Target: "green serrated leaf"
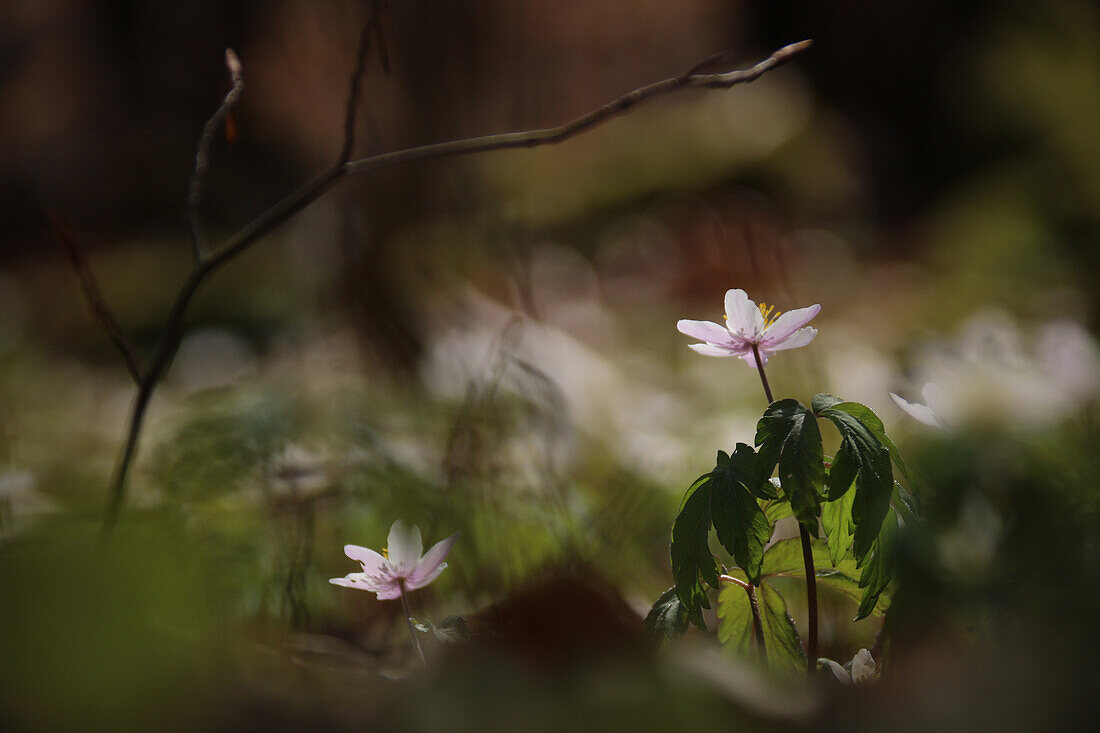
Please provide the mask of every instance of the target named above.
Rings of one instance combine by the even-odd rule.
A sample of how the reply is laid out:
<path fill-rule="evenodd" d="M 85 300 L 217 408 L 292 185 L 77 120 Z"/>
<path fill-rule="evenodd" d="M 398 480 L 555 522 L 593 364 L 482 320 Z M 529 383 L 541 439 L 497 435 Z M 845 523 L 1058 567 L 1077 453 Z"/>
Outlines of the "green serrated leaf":
<path fill-rule="evenodd" d="M 851 510 L 851 520 L 854 527 L 853 552 L 858 560 L 863 560 L 878 534 L 884 517 L 889 509 L 894 483 L 889 452 L 876 435 L 874 430 L 863 422 L 855 413 L 863 414 L 881 426 L 876 416 L 861 405 L 854 403 L 840 403 L 822 410 L 820 414 L 836 426 L 842 437 L 842 445 L 838 453 L 838 461 L 846 473 L 832 484 L 837 488 L 847 476 L 849 461 L 857 465 L 856 490 Z"/>
<path fill-rule="evenodd" d="M 822 523 L 828 543 L 829 556 L 831 565 L 835 568 L 839 565 L 852 544 L 853 539 L 852 506 L 856 493 L 852 491 L 847 491 L 837 500 L 828 502 L 823 506 L 822 517 Z"/>
<path fill-rule="evenodd" d="M 742 655 L 749 656 L 755 654 L 756 647 L 750 597 L 746 588 L 734 583 L 726 583 L 718 595 L 717 608 L 719 642 L 728 648 Z"/>
<path fill-rule="evenodd" d="M 777 464 L 781 485 L 792 506 L 793 514 L 807 527 L 816 533 L 824 475 L 821 435 L 814 414 L 794 399 L 785 399 L 772 404 L 758 423 L 755 441 L 758 447 L 758 466 L 762 475 L 769 475 Z"/>
<path fill-rule="evenodd" d="M 718 539 L 755 585 L 759 585 L 760 569 L 764 547 L 770 538 L 771 525 L 748 487 L 757 481 L 755 470 L 755 454 L 752 448 L 744 444 L 738 444 L 734 453 L 724 467 L 716 468 L 712 474 L 711 487 L 711 512 Z"/>
<path fill-rule="evenodd" d="M 828 393 L 819 393 L 812 398 L 811 404 L 811 408 L 814 413 L 819 413 L 825 409 L 841 404 L 844 401 Z"/>
<path fill-rule="evenodd" d="M 825 479 L 825 483 L 828 489 L 827 501 L 833 502 L 842 499 L 854 482 L 859 466 L 855 451 L 848 440 L 844 438 L 838 451 L 833 460 Z"/>
<path fill-rule="evenodd" d="M 891 508 L 882 524 L 882 530 L 876 538 L 869 555 L 864 562 L 858 585 L 865 589 L 855 620 L 859 620 L 871 614 L 878 602 L 879 598 L 887 586 L 892 576 L 894 554 L 898 529 L 897 515 Z"/>
<path fill-rule="evenodd" d="M 836 409 L 847 412 L 858 419 L 871 430 L 883 445 L 888 449 L 891 459 L 900 471 L 905 480 L 910 486 L 915 488 L 915 484 L 906 465 L 893 441 L 886 433 L 883 422 L 871 409 L 859 403 L 851 402 L 843 402 L 835 405 Z"/>
<path fill-rule="evenodd" d="M 781 519 L 788 517 L 793 516 L 792 510 L 789 501 L 782 498 L 777 498 L 760 502 L 760 506 L 768 520 L 770 525 L 774 528 L 775 523 Z"/>
<path fill-rule="evenodd" d="M 643 626 L 645 631 L 654 639 L 676 638 L 682 636 L 686 631 L 689 623 L 687 611 L 677 593 L 677 588 L 673 586 L 661 594 L 647 615 Z"/>
<path fill-rule="evenodd" d="M 859 604 L 862 599 L 864 592 L 859 585 L 860 572 L 857 568 L 855 560 L 851 555 L 846 555 L 839 564 L 831 564 L 830 548 L 820 541 L 813 541 L 812 552 L 815 568 L 815 575 L 819 589 L 839 593 Z M 777 542 L 767 549 L 762 569 L 762 575 L 764 579 L 778 576 L 805 579 L 805 568 L 800 539 L 793 538 Z M 881 595 L 872 610 L 873 615 L 882 616 L 890 605 L 887 596 Z"/>
<path fill-rule="evenodd" d="M 677 593 L 692 623 L 705 631 L 701 608 L 711 608 L 700 578 L 713 587 L 718 588 L 718 566 L 709 549 L 708 540 L 711 523 L 711 488 L 712 474 L 706 474 L 698 479 L 689 489 L 673 526 L 670 556 Z"/>
<path fill-rule="evenodd" d="M 802 553 L 801 542 L 799 538 L 791 538 L 776 542 L 767 549 L 762 564 L 761 573 L 764 578 L 780 575 L 789 575 L 797 571 L 801 573 L 804 569 L 804 562 Z"/>
<path fill-rule="evenodd" d="M 766 655 L 770 669 L 778 671 L 798 672 L 805 670 L 806 660 L 805 655 L 795 623 L 788 612 L 786 603 L 781 594 L 765 582 L 758 588 L 758 600 L 765 642 Z"/>

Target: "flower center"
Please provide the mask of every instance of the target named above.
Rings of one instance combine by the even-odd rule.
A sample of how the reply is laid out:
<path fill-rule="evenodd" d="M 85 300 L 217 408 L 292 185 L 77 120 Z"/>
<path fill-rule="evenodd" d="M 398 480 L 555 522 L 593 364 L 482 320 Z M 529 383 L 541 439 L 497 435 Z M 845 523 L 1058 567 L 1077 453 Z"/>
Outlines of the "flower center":
<path fill-rule="evenodd" d="M 775 309 L 774 306 L 761 302 L 758 307 L 764 319 L 765 324 L 765 328 L 770 327 L 778 318 L 783 312 Z"/>

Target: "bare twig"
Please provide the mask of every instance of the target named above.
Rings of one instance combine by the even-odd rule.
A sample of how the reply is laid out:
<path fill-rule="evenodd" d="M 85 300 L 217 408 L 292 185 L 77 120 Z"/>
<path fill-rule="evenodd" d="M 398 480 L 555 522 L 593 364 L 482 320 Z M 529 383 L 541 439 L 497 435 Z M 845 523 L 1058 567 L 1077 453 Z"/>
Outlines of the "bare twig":
<path fill-rule="evenodd" d="M 104 529 L 109 530 L 116 521 L 124 499 L 126 479 L 135 454 L 149 400 L 170 364 L 181 337 L 182 321 L 196 292 L 208 276 L 325 193 L 339 179 L 390 165 L 497 150 L 556 144 L 623 112 L 650 98 L 689 87 L 726 88 L 752 81 L 808 49 L 812 43 L 808 40 L 783 47 L 758 64 L 742 70 L 716 74 L 688 74 L 669 78 L 635 90 L 559 127 L 470 138 L 422 146 L 350 160 L 359 85 L 366 63 L 364 56 L 369 48 L 370 32 L 364 31 L 359 47 L 359 56 L 352 76 L 340 156 L 330 167 L 277 203 L 216 248 L 198 258 L 190 274 L 181 286 L 167 318 L 144 380 L 140 382 L 132 410 L 126 438 L 112 482 Z M 371 30 L 377 21 L 374 11 L 366 24 Z"/>
<path fill-rule="evenodd" d="M 52 214 L 51 219 L 54 230 L 72 265 L 80 281 L 85 298 L 93 314 L 100 322 L 112 342 L 121 354 L 134 383 L 141 385 L 143 381 L 142 372 L 136 350 L 131 346 L 119 326 L 113 313 L 107 305 L 85 255 L 71 226 L 60 215 Z"/>
<path fill-rule="evenodd" d="M 427 145 L 373 156 L 349 162 L 346 173 L 359 173 L 389 165 L 447 156 L 452 156 L 506 149 L 525 148 L 558 143 L 624 112 L 647 99 L 689 87 L 718 88 L 722 89 L 753 81 L 769 71 L 809 49 L 813 41 L 806 40 L 780 48 L 768 58 L 749 68 L 720 74 L 693 74 L 671 77 L 634 90 L 592 111 L 558 127 L 478 137 Z"/>
<path fill-rule="evenodd" d="M 188 205 L 194 257 L 197 262 L 202 259 L 206 236 L 201 214 L 201 209 L 205 179 L 209 169 L 210 149 L 219 129 L 223 124 L 232 108 L 236 104 L 244 89 L 244 81 L 241 64 L 232 48 L 227 48 L 225 54 L 226 66 L 230 76 L 231 88 L 218 108 L 206 123 L 197 145 L 193 172 L 189 185 Z"/>

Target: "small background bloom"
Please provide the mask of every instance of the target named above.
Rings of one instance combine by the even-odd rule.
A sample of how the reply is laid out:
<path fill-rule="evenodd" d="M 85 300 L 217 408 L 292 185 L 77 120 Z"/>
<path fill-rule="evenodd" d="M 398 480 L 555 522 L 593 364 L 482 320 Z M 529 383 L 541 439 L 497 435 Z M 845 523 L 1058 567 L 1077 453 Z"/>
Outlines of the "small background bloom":
<path fill-rule="evenodd" d="M 457 538 L 457 533 L 439 542 L 422 555 L 422 537 L 418 526 L 408 528 L 400 519 L 391 526 L 388 538 L 388 547 L 381 554 L 368 548 L 348 544 L 344 547 L 345 553 L 348 557 L 361 563 L 363 572 L 350 574 L 342 578 L 329 579 L 332 584 L 375 592 L 379 600 L 390 600 L 400 598 L 404 590 L 413 590 L 424 587 L 434 581 L 447 566 L 444 560 Z"/>

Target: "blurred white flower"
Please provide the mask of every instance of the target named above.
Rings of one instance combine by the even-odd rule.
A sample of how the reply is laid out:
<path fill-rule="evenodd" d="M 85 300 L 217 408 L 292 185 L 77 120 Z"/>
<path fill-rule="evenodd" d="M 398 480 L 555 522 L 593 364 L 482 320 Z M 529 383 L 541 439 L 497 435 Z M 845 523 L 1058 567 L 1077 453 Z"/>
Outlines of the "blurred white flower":
<path fill-rule="evenodd" d="M 918 421 L 933 428 L 942 429 L 946 426 L 944 420 L 933 405 L 942 405 L 943 401 L 942 391 L 933 383 L 926 383 L 921 392 L 926 403 L 909 402 L 892 391 L 889 395 L 898 407 Z"/>
<path fill-rule="evenodd" d="M 868 650 L 864 648 L 859 650 L 849 664 L 850 671 L 833 660 L 821 659 L 830 669 L 838 681 L 845 685 L 862 684 L 875 679 L 878 675 L 876 663 Z"/>
<path fill-rule="evenodd" d="M 10 537 L 23 529 L 38 515 L 53 511 L 57 508 L 54 502 L 37 490 L 35 478 L 31 473 L 19 470 L 0 471 L 0 540 Z"/>
<path fill-rule="evenodd" d="M 1050 322 L 1039 326 L 1033 335 L 1025 338 L 1016 324 L 1005 315 L 995 313 L 977 316 L 964 325 L 959 336 L 951 342 L 930 347 L 918 358 L 917 383 L 924 384 L 921 403 L 890 394 L 898 407 L 922 423 L 938 428 L 948 428 L 969 422 L 987 422 L 1014 425 L 1026 429 L 1049 425 L 1078 410 L 1082 403 L 1095 397 L 1100 389 L 1100 353 L 1090 334 L 1081 325 L 1071 321 Z"/>

